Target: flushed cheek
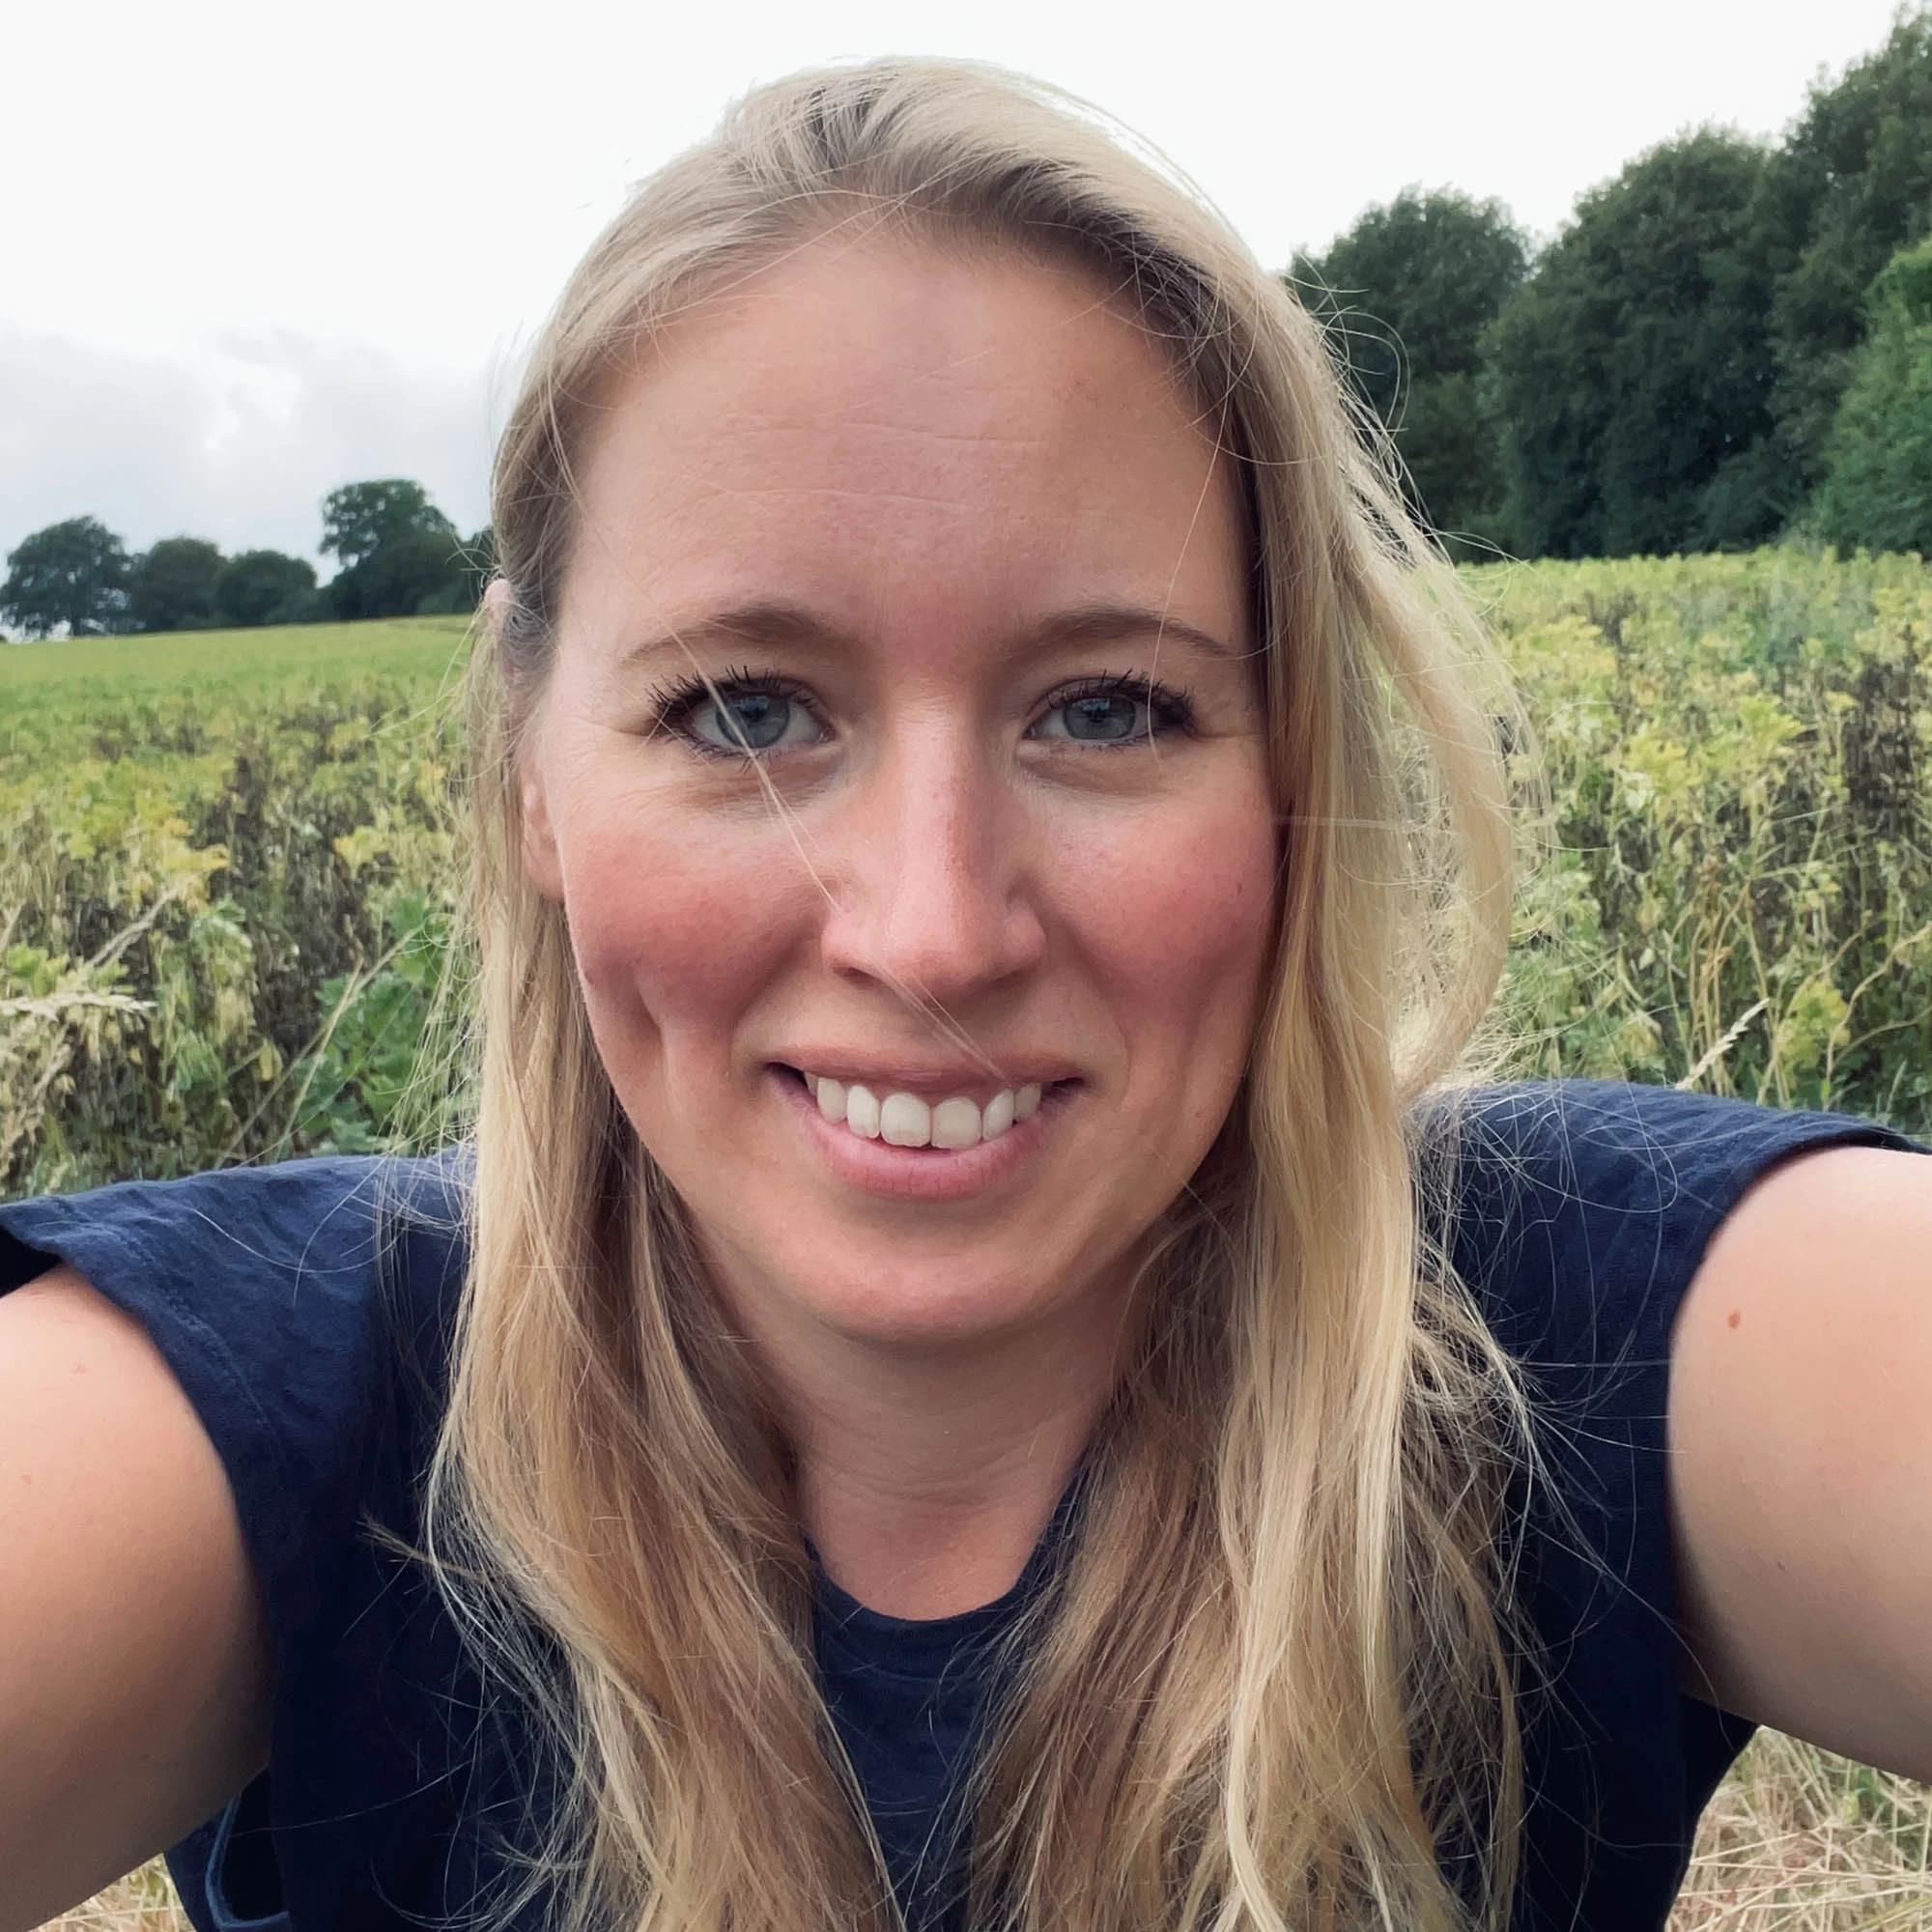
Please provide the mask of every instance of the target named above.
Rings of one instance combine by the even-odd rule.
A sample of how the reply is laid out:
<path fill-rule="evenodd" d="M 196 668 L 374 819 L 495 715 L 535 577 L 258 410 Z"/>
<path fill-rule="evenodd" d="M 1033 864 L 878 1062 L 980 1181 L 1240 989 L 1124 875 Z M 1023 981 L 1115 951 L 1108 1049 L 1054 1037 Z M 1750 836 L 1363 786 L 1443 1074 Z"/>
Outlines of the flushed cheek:
<path fill-rule="evenodd" d="M 646 1097 L 635 1089 L 682 1064 L 703 1063 L 715 1075 L 726 1067 L 742 1022 L 796 945 L 798 909 L 782 853 L 765 853 L 758 839 L 751 852 L 704 838 L 668 838 L 628 821 L 582 831 L 566 850 L 564 886 L 573 945 L 600 1048 L 627 1108 Z"/>
<path fill-rule="evenodd" d="M 1272 924 L 1276 842 L 1270 817 L 1260 800 L 1236 800 L 1229 810 L 1163 823 L 1152 813 L 1117 851 L 1068 865 L 1066 909 L 1122 1032 L 1131 1085 L 1160 1079 L 1188 1113 L 1211 1111 L 1217 1123 L 1239 1080 Z"/>

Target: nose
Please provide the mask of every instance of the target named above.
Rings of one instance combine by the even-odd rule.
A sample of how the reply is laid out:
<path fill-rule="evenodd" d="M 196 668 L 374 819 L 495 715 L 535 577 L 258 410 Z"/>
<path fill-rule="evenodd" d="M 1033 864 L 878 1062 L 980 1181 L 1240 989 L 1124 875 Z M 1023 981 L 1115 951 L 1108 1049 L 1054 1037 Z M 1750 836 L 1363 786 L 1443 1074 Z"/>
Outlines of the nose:
<path fill-rule="evenodd" d="M 837 827 L 821 948 L 825 963 L 843 978 L 876 981 L 899 993 L 957 1009 L 977 996 L 1020 978 L 1039 962 L 1045 948 L 1031 829 L 1023 804 L 966 731 L 942 724 L 902 733 L 883 747 L 871 769 L 847 794 Z"/>

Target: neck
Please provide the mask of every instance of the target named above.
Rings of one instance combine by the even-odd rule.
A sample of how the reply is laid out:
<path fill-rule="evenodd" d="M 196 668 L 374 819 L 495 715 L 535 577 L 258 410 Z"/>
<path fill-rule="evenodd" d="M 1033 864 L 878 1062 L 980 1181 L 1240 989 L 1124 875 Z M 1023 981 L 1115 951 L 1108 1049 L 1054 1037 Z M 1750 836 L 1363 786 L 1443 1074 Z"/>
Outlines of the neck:
<path fill-rule="evenodd" d="M 911 1620 L 945 1617 L 993 1602 L 1013 1586 L 1061 1497 L 1114 1387 L 1123 1311 L 1118 1297 L 1084 1297 L 1017 1333 L 911 1348 L 831 1331 L 756 1296 L 728 1296 L 780 1403 L 798 1458 L 797 1490 L 800 1519 L 833 1582 L 871 1609 Z"/>

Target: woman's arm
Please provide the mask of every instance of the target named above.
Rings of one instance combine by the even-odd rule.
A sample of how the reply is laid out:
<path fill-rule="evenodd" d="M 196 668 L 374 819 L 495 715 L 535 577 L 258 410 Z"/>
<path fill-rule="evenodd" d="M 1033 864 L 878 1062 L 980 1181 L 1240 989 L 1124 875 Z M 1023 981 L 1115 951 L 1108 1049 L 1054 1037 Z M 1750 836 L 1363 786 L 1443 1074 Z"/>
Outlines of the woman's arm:
<path fill-rule="evenodd" d="M 218 1808 L 266 1762 L 271 1681 L 266 1634 L 227 1477 L 190 1405 L 142 1327 L 64 1266 L 0 1299 L 0 1932 L 34 1927 L 148 1858 Z"/>
<path fill-rule="evenodd" d="M 1669 1415 L 1671 1506 L 1682 1625 L 1691 1652 L 1684 1688 L 1719 1706 L 1907 1776 L 1932 1779 L 1932 1158 L 1884 1150 L 1835 1149 L 1800 1156 L 1760 1181 L 1719 1230 L 1681 1309 L 1674 1333 Z"/>

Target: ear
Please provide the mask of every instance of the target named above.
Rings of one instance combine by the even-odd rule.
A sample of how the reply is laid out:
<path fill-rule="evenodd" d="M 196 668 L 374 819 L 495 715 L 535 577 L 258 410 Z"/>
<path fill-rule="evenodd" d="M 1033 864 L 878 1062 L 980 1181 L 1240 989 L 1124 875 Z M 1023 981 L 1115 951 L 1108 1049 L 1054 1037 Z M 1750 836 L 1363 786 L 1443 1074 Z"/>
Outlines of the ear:
<path fill-rule="evenodd" d="M 492 579 L 483 591 L 480 607 L 482 622 L 495 647 L 501 649 L 504 620 L 511 602 L 510 585 L 504 578 L 498 576 Z"/>
<path fill-rule="evenodd" d="M 519 782 L 522 810 L 522 855 L 526 875 L 541 894 L 560 903 L 564 897 L 561 867 L 543 779 L 526 760 L 520 763 Z"/>

